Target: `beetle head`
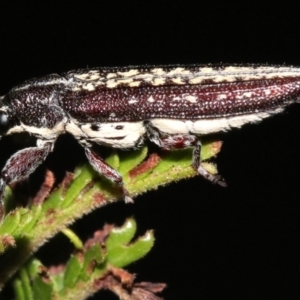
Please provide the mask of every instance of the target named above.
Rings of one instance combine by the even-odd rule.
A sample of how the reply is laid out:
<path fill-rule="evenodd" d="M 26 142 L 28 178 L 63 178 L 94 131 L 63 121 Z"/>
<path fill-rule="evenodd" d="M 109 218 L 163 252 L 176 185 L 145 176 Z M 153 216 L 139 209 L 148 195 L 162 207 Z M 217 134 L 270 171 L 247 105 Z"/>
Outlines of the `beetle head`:
<path fill-rule="evenodd" d="M 8 102 L 7 101 L 6 96 L 0 96 L 0 138 L 8 132 L 14 125 L 13 119 L 11 114 L 10 111 L 10 106 Z"/>

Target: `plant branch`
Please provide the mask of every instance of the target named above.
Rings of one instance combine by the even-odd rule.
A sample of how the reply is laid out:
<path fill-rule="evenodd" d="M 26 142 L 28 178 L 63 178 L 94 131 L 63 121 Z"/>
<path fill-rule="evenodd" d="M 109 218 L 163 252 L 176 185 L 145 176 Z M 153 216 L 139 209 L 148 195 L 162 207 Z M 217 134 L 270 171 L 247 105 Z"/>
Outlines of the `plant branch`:
<path fill-rule="evenodd" d="M 88 164 L 76 169 L 72 181 L 69 174 L 61 186 L 50 194 L 46 201 L 42 198 L 48 196 L 48 190 L 51 185 L 51 177 L 47 176 L 49 182 L 44 184 L 37 200 L 28 208 L 17 208 L 9 212 L 0 226 L 0 253 L 5 252 L 0 257 L 0 290 L 7 281 L 36 250 L 53 236 L 84 215 L 97 208 L 119 200 L 123 197 L 113 184 L 97 174 Z M 115 152 L 106 161 L 122 174 L 125 185 L 130 194 L 134 197 L 163 185 L 185 178 L 194 177 L 196 173 L 191 166 L 191 160 L 192 154 L 191 150 L 174 151 L 166 152 L 160 157 L 156 154 L 152 154 L 146 159 L 148 152 L 146 147 L 136 151 L 123 153 L 119 156 Z M 201 155 L 203 161 L 215 156 L 220 150 L 222 142 L 204 142 Z M 210 173 L 217 173 L 215 165 L 204 162 L 204 166 Z M 9 190 L 6 195 L 6 202 L 9 202 L 13 195 Z"/>

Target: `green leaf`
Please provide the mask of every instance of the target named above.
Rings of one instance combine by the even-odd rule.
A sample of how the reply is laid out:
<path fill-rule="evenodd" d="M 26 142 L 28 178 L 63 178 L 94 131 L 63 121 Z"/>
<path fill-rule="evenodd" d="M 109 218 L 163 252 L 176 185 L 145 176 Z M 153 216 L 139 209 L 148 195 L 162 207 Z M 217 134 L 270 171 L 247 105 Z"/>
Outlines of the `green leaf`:
<path fill-rule="evenodd" d="M 53 298 L 53 287 L 51 283 L 46 283 L 42 278 L 38 277 L 37 277 L 32 284 L 33 286 L 33 292 L 34 298 L 35 300 L 39 299 L 48 300 L 52 300 Z"/>
<path fill-rule="evenodd" d="M 47 201 L 44 202 L 42 206 L 42 212 L 43 214 L 47 214 L 60 208 L 63 203 L 63 199 L 61 195 L 62 192 L 61 189 L 59 189 L 57 190 L 50 195 L 52 196 L 48 198 Z"/>
<path fill-rule="evenodd" d="M 37 205 L 33 206 L 30 212 L 31 214 L 31 218 L 32 219 L 28 220 L 27 224 L 24 224 L 22 230 L 22 232 L 29 233 L 27 232 L 31 232 L 31 231 L 37 222 L 41 214 L 42 210 L 42 206 L 40 205 Z"/>
<path fill-rule="evenodd" d="M 82 270 L 81 269 L 80 279 L 84 281 L 88 280 L 93 272 L 96 264 L 97 263 L 99 264 L 103 262 L 104 258 L 102 252 L 101 246 L 99 244 L 95 244 L 89 248 L 86 252 L 84 256 L 84 262 Z"/>
<path fill-rule="evenodd" d="M 80 239 L 73 231 L 67 228 L 68 229 L 63 229 L 62 232 L 63 233 L 68 237 L 71 242 L 72 242 L 76 249 L 82 249 L 83 247 L 82 241 Z"/>
<path fill-rule="evenodd" d="M 123 175 L 127 174 L 127 173 L 135 167 L 137 166 L 146 158 L 148 151 L 147 147 L 144 147 L 140 149 L 135 151 L 122 152 L 120 155 L 120 159 L 121 163 L 118 170 Z"/>
<path fill-rule="evenodd" d="M 51 276 L 51 280 L 53 287 L 53 291 L 58 292 L 64 289 L 64 274 L 63 272 L 59 272 L 55 274 L 52 274 Z"/>
<path fill-rule="evenodd" d="M 135 235 L 137 227 L 136 228 L 136 223 L 132 218 L 127 220 L 126 220 L 125 224 L 121 227 L 113 229 L 110 234 L 106 241 L 107 257 L 107 261 L 111 264 L 116 267 L 123 267 L 143 257 L 149 252 L 152 247 L 154 243 L 154 239 L 152 231 L 148 231 L 144 236 L 137 239 L 137 240 L 130 244 L 129 243 Z"/>
<path fill-rule="evenodd" d="M 0 235 L 2 235 L 6 233 L 12 234 L 18 227 L 20 223 L 21 213 L 20 214 L 20 209 L 16 209 L 16 210 L 10 212 L 5 218 L 3 222 L 0 227 Z"/>
<path fill-rule="evenodd" d="M 158 166 L 154 168 L 154 171 L 159 172 L 161 173 L 169 170 L 174 167 L 176 168 L 178 166 L 178 162 L 180 162 L 180 168 L 189 167 L 191 166 L 192 156 L 192 150 L 190 149 L 186 149 L 181 151 L 177 150 L 171 151 L 166 152 L 162 157 L 162 159 L 158 165 Z"/>
<path fill-rule="evenodd" d="M 154 244 L 154 237 L 152 231 L 147 231 L 145 235 L 139 238 L 131 244 L 127 245 L 119 245 L 119 247 L 115 247 L 112 249 L 108 249 L 107 257 L 107 261 L 112 265 L 116 267 L 123 267 L 143 257 L 150 251 Z"/>
<path fill-rule="evenodd" d="M 49 278 L 45 268 L 41 263 L 41 262 L 36 259 L 32 259 L 20 270 L 19 274 L 19 278 L 15 279 L 14 284 L 13 284 L 15 292 L 17 296 L 16 300 L 34 300 L 39 299 L 52 300 L 53 285 Z M 45 269 L 44 273 L 42 276 L 43 270 Z"/>
<path fill-rule="evenodd" d="M 111 166 L 116 169 L 118 169 L 120 164 L 120 159 L 118 154 L 117 151 L 113 151 L 112 154 L 107 157 L 105 161 Z"/>
<path fill-rule="evenodd" d="M 14 235 L 26 235 L 26 233 L 28 232 L 24 231 L 24 227 L 32 221 L 33 217 L 33 213 L 27 209 L 25 208 L 21 208 L 18 210 L 20 214 L 20 219 L 18 229 L 17 227 L 14 231 Z"/>
<path fill-rule="evenodd" d="M 34 300 L 34 297 L 30 282 L 30 278 L 29 277 L 26 269 L 24 267 L 20 272 L 20 277 L 22 285 L 22 288 L 24 292 L 25 298 L 27 300 Z"/>
<path fill-rule="evenodd" d="M 14 281 L 13 286 L 13 287 L 15 294 L 17 300 L 26 300 L 25 294 L 23 289 L 21 280 L 18 279 Z"/>
<path fill-rule="evenodd" d="M 77 255 L 73 255 L 68 262 L 66 266 L 66 268 L 64 276 L 64 283 L 65 287 L 70 288 L 74 287 L 78 279 L 80 274 L 83 267 L 83 261 L 82 263 Z"/>
<path fill-rule="evenodd" d="M 121 227 L 117 227 L 113 228 L 109 236 L 106 241 L 106 245 L 107 249 L 108 252 L 112 251 L 115 247 L 119 247 L 120 245 L 129 243 L 135 235 L 137 227 L 135 220 L 131 218 L 126 220 L 125 224 Z"/>
<path fill-rule="evenodd" d="M 35 279 L 39 274 L 43 268 L 43 266 L 39 260 L 35 259 L 31 259 L 29 263 L 27 263 L 25 267 L 31 279 Z"/>
<path fill-rule="evenodd" d="M 77 198 L 88 183 L 90 183 L 96 175 L 97 174 L 90 165 L 86 164 L 86 165 L 78 167 L 75 170 L 74 179 L 65 194 L 62 205 L 60 206 L 63 208 L 67 207 Z"/>
<path fill-rule="evenodd" d="M 202 143 L 201 154 L 201 160 L 204 161 L 209 159 L 217 155 L 220 151 L 222 144 L 223 143 L 219 141 L 207 140 Z"/>
<path fill-rule="evenodd" d="M 94 280 L 98 281 L 113 269 L 122 267 L 141 258 L 150 250 L 154 243 L 154 239 L 152 231 L 148 231 L 145 235 L 132 242 L 131 241 L 136 232 L 136 222 L 132 219 L 128 219 L 122 227 L 118 227 L 108 226 L 101 231 L 97 231 L 93 238 L 89 239 L 79 252 L 77 249 L 76 254 L 71 256 L 65 266 L 49 267 L 47 270 L 38 259 L 31 259 L 20 271 L 13 284 L 17 300 L 54 299 L 58 300 L 75 299 L 85 299 L 102 287 L 94 283 Z"/>

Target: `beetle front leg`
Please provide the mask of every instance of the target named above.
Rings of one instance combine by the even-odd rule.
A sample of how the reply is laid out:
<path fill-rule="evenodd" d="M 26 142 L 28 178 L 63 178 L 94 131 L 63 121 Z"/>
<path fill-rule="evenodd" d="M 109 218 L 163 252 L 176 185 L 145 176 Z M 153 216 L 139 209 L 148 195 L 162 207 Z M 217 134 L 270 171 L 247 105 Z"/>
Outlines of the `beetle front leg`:
<path fill-rule="evenodd" d="M 201 150 L 202 145 L 198 137 L 194 135 L 188 134 L 169 134 L 163 133 L 149 125 L 147 127 L 147 132 L 150 140 L 156 144 L 161 148 L 165 150 L 193 148 L 192 162 L 192 166 L 196 171 L 200 175 L 212 182 L 218 184 L 222 186 L 226 186 L 226 184 L 219 175 L 215 175 L 210 173 L 202 166 L 200 158 Z"/>
<path fill-rule="evenodd" d="M 52 149 L 54 142 L 45 142 L 38 140 L 37 143 L 37 147 L 33 147 L 24 149 L 19 151 L 12 156 L 6 163 L 4 167 L 1 172 L 0 181 L 0 219 L 4 213 L 4 207 L 3 202 L 5 187 L 7 185 L 25 178 L 35 170 L 44 160 Z"/>
<path fill-rule="evenodd" d="M 115 183 L 119 186 L 124 197 L 125 202 L 128 203 L 134 202 L 130 196 L 124 185 L 123 179 L 120 173 L 108 164 L 95 152 L 88 146 L 84 146 L 86 155 L 89 161 L 89 162 L 96 171 L 104 176 L 111 181 Z"/>

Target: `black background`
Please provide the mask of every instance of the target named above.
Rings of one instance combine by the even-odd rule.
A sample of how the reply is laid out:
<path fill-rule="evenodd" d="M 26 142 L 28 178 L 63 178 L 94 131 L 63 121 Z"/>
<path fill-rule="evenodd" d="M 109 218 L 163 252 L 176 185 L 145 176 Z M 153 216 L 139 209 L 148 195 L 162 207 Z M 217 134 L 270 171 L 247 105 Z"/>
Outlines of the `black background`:
<path fill-rule="evenodd" d="M 300 218 L 300 157 L 300 107 L 294 105 L 284 113 L 267 120 L 258 125 L 248 125 L 241 129 L 219 136 L 224 142 L 223 150 L 217 159 L 220 172 L 229 184 L 226 189 L 210 184 L 199 177 L 167 186 L 137 198 L 134 205 L 119 203 L 94 212 L 73 226 L 84 240 L 106 222 L 122 223 L 127 216 L 135 216 L 141 234 L 147 229 L 155 229 L 156 246 L 147 257 L 128 268 L 138 274 L 137 281 L 167 282 L 169 286 L 162 295 L 167 299 L 217 299 L 225 297 L 233 299 L 277 299 L 281 293 L 284 299 L 298 299 L 300 294 L 299 280 Z M 195 63 L 260 63 L 300 65 L 300 47 L 299 38 L 300 20 L 297 7 L 286 2 L 240 1 L 236 3 L 208 1 L 155 2 L 151 1 L 81 1 L 80 5 L 72 1 L 25 1 L 20 3 L 0 4 L 0 94 L 5 94 L 10 88 L 26 79 L 52 73 L 58 73 L 78 68 L 90 67 L 144 64 Z M 83 151 L 71 137 L 60 138 L 54 152 L 30 179 L 38 185 L 41 181 L 46 168 L 53 170 L 59 180 L 66 169 L 71 171 L 75 164 L 84 161 Z M 59 236 L 53 240 L 54 244 L 46 244 L 37 255 L 46 265 L 62 263 L 70 253 L 71 247 L 65 237 Z M 22 141 L 4 137 L 0 142 L 1 168 L 12 153 L 22 146 Z M 97 294 L 94 299 L 109 299 L 108 294 Z M 63 248 L 65 253 L 59 254 Z"/>

